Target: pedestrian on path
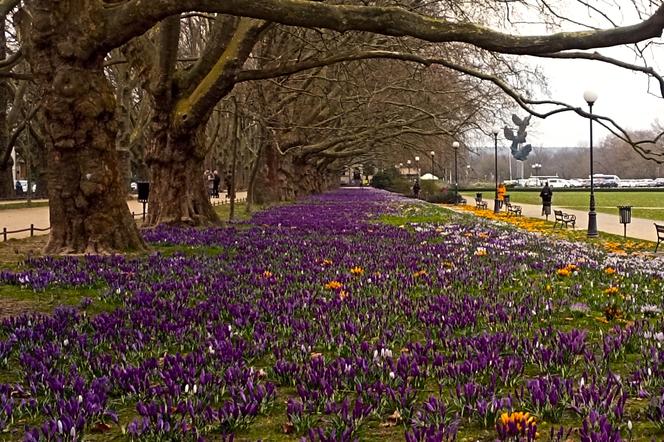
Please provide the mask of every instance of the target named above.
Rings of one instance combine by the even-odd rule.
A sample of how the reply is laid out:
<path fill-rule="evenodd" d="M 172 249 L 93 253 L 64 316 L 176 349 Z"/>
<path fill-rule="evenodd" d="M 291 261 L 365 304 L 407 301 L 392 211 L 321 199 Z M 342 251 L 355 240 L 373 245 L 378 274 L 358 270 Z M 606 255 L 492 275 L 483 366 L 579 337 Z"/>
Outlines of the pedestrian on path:
<path fill-rule="evenodd" d="M 505 200 L 505 196 L 507 191 L 505 184 L 501 182 L 498 187 L 497 192 L 497 197 L 499 206 L 499 210 L 502 209 L 504 200 Z"/>
<path fill-rule="evenodd" d="M 213 189 L 212 193 L 215 198 L 219 198 L 219 192 L 220 188 L 221 178 L 218 172 L 218 170 L 214 170 L 213 175 Z"/>
<path fill-rule="evenodd" d="M 419 198 L 420 186 L 419 179 L 416 179 L 414 184 L 412 188 L 413 194 L 415 198 Z"/>
<path fill-rule="evenodd" d="M 553 194 L 548 182 L 546 182 L 544 187 L 540 193 L 540 196 L 542 200 L 542 216 L 546 216 L 546 220 L 548 221 L 548 217 L 551 213 L 552 196 Z"/>

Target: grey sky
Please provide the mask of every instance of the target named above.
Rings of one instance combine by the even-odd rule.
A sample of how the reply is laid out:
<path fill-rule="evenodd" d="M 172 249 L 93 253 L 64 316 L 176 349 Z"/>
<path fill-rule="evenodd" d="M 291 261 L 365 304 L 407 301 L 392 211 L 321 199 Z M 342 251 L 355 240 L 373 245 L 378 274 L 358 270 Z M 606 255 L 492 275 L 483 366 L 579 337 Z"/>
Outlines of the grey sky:
<path fill-rule="evenodd" d="M 645 75 L 605 64 L 581 60 L 537 60 L 549 78 L 549 83 L 552 99 L 588 109 L 583 97 L 583 92 L 587 89 L 593 89 L 598 95 L 598 99 L 593 108 L 594 112 L 611 118 L 623 128 L 632 130 L 649 129 L 658 118 L 664 120 L 664 99 L 648 94 L 648 82 Z M 589 137 L 588 120 L 570 112 L 556 115 L 543 120 L 535 118 L 531 120 L 528 142 L 537 146 L 553 147 L 576 146 L 587 146 Z M 611 135 L 596 124 L 596 139 Z M 626 49 L 620 52 L 630 54 Z M 605 49 L 602 54 L 609 54 Z M 656 92 L 654 83 L 651 87 Z"/>
<path fill-rule="evenodd" d="M 659 117 L 664 122 L 664 100 L 648 92 L 648 80 L 646 75 L 603 63 L 580 60 L 561 60 L 529 58 L 530 65 L 540 65 L 549 79 L 550 99 L 587 109 L 587 105 L 583 99 L 583 91 L 593 89 L 599 96 L 593 108 L 594 112 L 613 119 L 620 127 L 633 130 L 650 129 Z M 532 118 L 527 141 L 535 146 L 554 147 L 588 146 L 589 121 L 571 112 L 567 112 L 544 119 Z M 565 5 L 560 10 L 579 21 L 603 28 L 610 27 L 604 18 L 582 6 L 575 0 L 558 0 L 558 4 Z M 629 2 L 621 0 L 610 5 L 603 3 L 602 11 L 608 14 L 617 25 L 633 24 L 639 20 Z M 634 64 L 642 64 L 643 60 L 638 60 L 631 49 L 624 47 L 597 49 L 600 54 Z M 664 59 L 664 53 L 657 45 L 650 45 L 645 53 L 649 65 L 655 68 L 660 74 L 664 74 L 664 68 L 659 68 L 656 61 Z M 548 33 L 542 25 L 536 24 L 536 16 L 530 16 L 534 19 L 528 23 L 516 26 L 512 31 L 522 34 L 539 34 Z M 596 126 L 596 140 L 610 135 L 605 129 Z M 576 31 L 585 29 L 576 25 L 564 25 L 563 31 Z M 659 86 L 651 81 L 651 91 L 659 94 Z M 515 107 L 515 112 L 524 117 L 526 112 Z M 540 94 L 536 98 L 548 98 Z M 643 49 L 646 44 L 639 44 Z M 620 9 L 616 5 L 625 6 Z M 596 5 L 600 2 L 590 2 Z"/>

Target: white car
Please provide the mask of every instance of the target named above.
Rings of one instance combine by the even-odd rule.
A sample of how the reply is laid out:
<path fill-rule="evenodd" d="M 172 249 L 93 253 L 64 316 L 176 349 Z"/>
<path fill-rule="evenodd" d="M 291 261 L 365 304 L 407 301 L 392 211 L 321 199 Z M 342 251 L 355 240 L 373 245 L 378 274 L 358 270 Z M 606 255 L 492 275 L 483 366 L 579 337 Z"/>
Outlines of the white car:
<path fill-rule="evenodd" d="M 550 187 L 555 188 L 562 188 L 571 187 L 570 183 L 567 180 L 563 179 L 554 178 L 550 178 L 548 179 L 549 185 Z"/>
<path fill-rule="evenodd" d="M 23 193 L 27 193 L 28 189 L 28 184 L 27 180 L 17 180 L 20 184 L 22 188 Z M 32 185 L 32 193 L 35 193 L 36 191 L 36 183 L 33 182 Z"/>
<path fill-rule="evenodd" d="M 133 181 L 131 182 L 130 183 L 130 189 L 133 191 L 137 191 L 137 183 Z"/>

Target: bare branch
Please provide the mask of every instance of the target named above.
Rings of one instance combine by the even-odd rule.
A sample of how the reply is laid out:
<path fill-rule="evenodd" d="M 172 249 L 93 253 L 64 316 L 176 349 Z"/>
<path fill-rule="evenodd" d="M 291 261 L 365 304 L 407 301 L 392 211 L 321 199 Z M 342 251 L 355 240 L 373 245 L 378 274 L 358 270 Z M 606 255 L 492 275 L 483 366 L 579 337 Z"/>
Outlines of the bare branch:
<path fill-rule="evenodd" d="M 634 43 L 661 36 L 664 25 L 664 4 L 660 6 L 650 18 L 637 24 L 594 31 L 564 32 L 542 36 L 522 36 L 503 33 L 472 23 L 463 23 L 425 16 L 396 7 L 333 5 L 317 2 L 304 2 L 299 0 L 202 0 L 131 0 L 105 11 L 109 29 L 115 30 L 102 43 L 102 47 L 111 48 L 118 47 L 137 35 L 144 33 L 160 20 L 171 15 L 188 11 L 215 12 L 261 19 L 297 26 L 327 28 L 342 32 L 354 30 L 394 36 L 410 36 L 432 42 L 462 42 L 492 51 L 514 54 L 535 54 L 550 53 L 573 49 L 590 49 Z"/>

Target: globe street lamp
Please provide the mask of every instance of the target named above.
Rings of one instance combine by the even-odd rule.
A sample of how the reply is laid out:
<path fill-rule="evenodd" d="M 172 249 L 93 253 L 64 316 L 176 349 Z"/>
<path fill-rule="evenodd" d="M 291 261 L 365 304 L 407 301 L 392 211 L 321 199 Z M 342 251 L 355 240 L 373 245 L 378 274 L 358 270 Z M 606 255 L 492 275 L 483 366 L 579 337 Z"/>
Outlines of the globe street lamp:
<path fill-rule="evenodd" d="M 418 156 L 413 157 L 415 158 L 417 172 L 418 180 L 420 176 L 420 170 L 419 163 L 420 157 Z"/>
<path fill-rule="evenodd" d="M 454 162 L 455 170 L 454 174 L 455 186 L 455 199 L 454 204 L 458 204 L 458 176 L 457 161 L 457 157 L 458 149 L 460 145 L 457 141 L 452 142 L 452 146 L 454 150 Z"/>
<path fill-rule="evenodd" d="M 435 152 L 436 151 L 432 151 L 434 150 L 430 151 L 431 163 L 431 174 L 435 176 L 434 160 Z"/>
<path fill-rule="evenodd" d="M 411 174 L 411 160 L 407 160 L 407 175 L 410 176 Z"/>
<path fill-rule="evenodd" d="M 539 163 L 535 163 L 531 166 L 534 171 L 534 175 L 537 176 L 539 176 L 539 173 L 542 167 L 543 166 Z"/>
<path fill-rule="evenodd" d="M 500 207 L 499 205 L 500 203 L 498 199 L 498 179 L 497 156 L 497 141 L 499 130 L 498 126 L 492 129 L 492 133 L 494 138 L 495 160 L 494 177 L 495 175 L 495 186 L 494 209 L 494 213 L 499 213 Z"/>
<path fill-rule="evenodd" d="M 589 107 L 590 119 L 590 144 L 590 197 L 588 219 L 588 226 L 587 237 L 598 237 L 597 222 L 597 218 L 595 208 L 593 169 L 593 119 L 592 108 L 598 97 L 596 92 L 588 90 L 584 92 L 583 96 Z"/>

